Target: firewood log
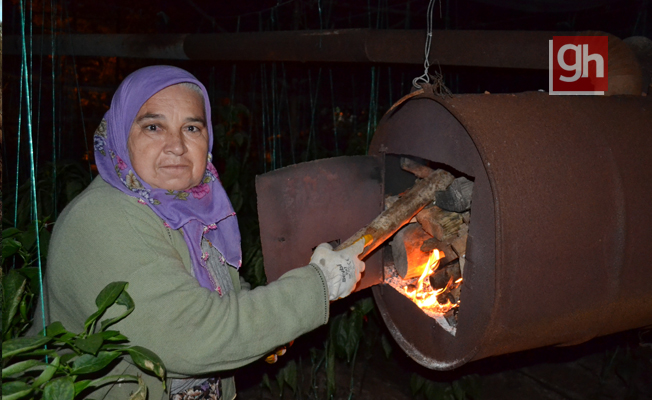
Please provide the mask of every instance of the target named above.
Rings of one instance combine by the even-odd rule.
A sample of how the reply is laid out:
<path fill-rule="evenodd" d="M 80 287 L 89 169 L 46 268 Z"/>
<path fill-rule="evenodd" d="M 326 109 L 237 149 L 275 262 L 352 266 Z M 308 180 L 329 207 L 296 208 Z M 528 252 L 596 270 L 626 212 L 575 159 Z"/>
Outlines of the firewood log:
<path fill-rule="evenodd" d="M 441 242 L 435 238 L 431 238 L 423 242 L 420 248 L 420 250 L 429 254 L 435 249 L 439 250 L 443 255 L 443 257 L 440 253 L 440 264 L 443 265 L 450 263 L 458 258 L 458 253 L 453 250 L 450 243 L 446 242 Z"/>
<path fill-rule="evenodd" d="M 462 216 L 464 223 L 468 225 L 470 222 L 470 218 L 471 214 L 470 211 L 465 211 L 467 212 L 462 213 Z"/>
<path fill-rule="evenodd" d="M 435 170 L 427 177 L 416 182 L 413 187 L 406 192 L 391 207 L 384 211 L 368 225 L 361 229 L 340 245 L 336 249 L 342 249 L 347 247 L 359 240 L 366 237 L 370 237 L 372 241 L 368 241 L 363 252 L 358 258 L 362 259 L 388 239 L 403 226 L 409 222 L 419 211 L 434 199 L 435 193 L 437 191 L 445 190 L 452 182 L 454 178 L 451 174 L 443 170 Z"/>
<path fill-rule="evenodd" d="M 464 177 L 456 178 L 446 190 L 437 192 L 435 198 L 435 204 L 442 209 L 460 213 L 469 210 L 471 206 L 471 199 L 473 187 L 473 182 Z"/>
<path fill-rule="evenodd" d="M 466 245 L 468 237 L 468 233 L 456 238 L 451 242 L 451 246 L 455 252 L 461 258 L 464 254 L 465 256 L 466 249 Z"/>
<path fill-rule="evenodd" d="M 424 209 L 417 214 L 417 220 L 421 225 L 425 231 L 440 241 L 444 241 L 457 235 L 460 228 L 464 223 L 460 214 L 443 210 L 435 205 Z"/>
<path fill-rule="evenodd" d="M 385 210 L 389 209 L 395 202 L 399 200 L 400 197 L 397 195 L 393 195 L 395 196 L 387 196 L 385 199 L 384 204 Z"/>
<path fill-rule="evenodd" d="M 429 176 L 434 170 L 424 165 L 418 163 L 408 158 L 402 157 L 400 161 L 400 165 L 403 170 L 413 173 L 416 177 L 421 178 L 425 178 Z"/>
<path fill-rule="evenodd" d="M 422 251 L 420 248 L 425 241 L 432 238 L 429 234 L 424 231 L 419 224 L 408 224 L 396 233 L 393 240 L 390 244 L 394 261 L 394 265 L 397 272 L 403 279 L 410 279 L 421 275 L 428 261 L 430 253 Z"/>
<path fill-rule="evenodd" d="M 444 288 L 450 281 L 454 282 L 462 277 L 459 261 L 458 263 L 457 261 L 441 267 L 439 267 L 429 278 L 432 289 L 437 289 Z"/>

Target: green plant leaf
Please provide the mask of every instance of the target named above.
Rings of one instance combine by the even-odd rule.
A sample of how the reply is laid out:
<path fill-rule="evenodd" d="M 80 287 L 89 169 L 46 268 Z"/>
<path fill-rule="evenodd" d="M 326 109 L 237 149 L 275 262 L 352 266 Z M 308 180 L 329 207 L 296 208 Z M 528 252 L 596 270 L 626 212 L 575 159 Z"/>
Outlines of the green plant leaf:
<path fill-rule="evenodd" d="M 26 360 L 11 364 L 6 367 L 2 369 L 2 379 L 5 379 L 11 376 L 19 374 L 24 372 L 35 366 L 44 365 L 41 361 L 32 359 Z"/>
<path fill-rule="evenodd" d="M 129 398 L 129 400 L 146 400 L 147 396 L 147 387 L 146 385 L 140 376 L 137 378 L 138 384 L 138 388 Z"/>
<path fill-rule="evenodd" d="M 87 388 L 95 387 L 99 387 L 110 383 L 119 382 L 137 382 L 137 377 L 132 375 L 113 375 L 91 380 L 84 380 L 75 382 L 75 395 L 76 397 L 79 393 Z"/>
<path fill-rule="evenodd" d="M 246 135 L 242 132 L 238 132 L 233 135 L 233 139 L 236 143 L 238 146 L 242 146 L 243 143 L 246 138 Z"/>
<path fill-rule="evenodd" d="M 60 364 L 60 357 L 57 356 L 44 370 L 34 382 L 32 385 L 34 388 L 39 387 L 52 379 L 58 368 Z"/>
<path fill-rule="evenodd" d="M 51 381 L 44 387 L 43 396 L 43 400 L 73 400 L 75 394 L 74 381 L 73 377 L 69 376 L 65 376 Z"/>
<path fill-rule="evenodd" d="M 110 326 L 118 322 L 130 314 L 134 310 L 135 306 L 134 302 L 130 295 L 124 290 L 118 297 L 114 303 L 126 307 L 126 311 L 122 314 L 116 317 L 103 320 L 101 324 L 100 330 L 103 331 Z"/>
<path fill-rule="evenodd" d="M 50 337 L 55 337 L 61 334 L 69 332 L 65 329 L 65 328 L 61 322 L 57 321 L 48 325 L 46 329 L 46 335 Z"/>
<path fill-rule="evenodd" d="M 427 400 L 455 400 L 450 385 L 446 384 L 437 383 L 429 380 L 426 380 L 423 388 L 423 392 Z"/>
<path fill-rule="evenodd" d="M 22 246 L 20 242 L 13 238 L 4 238 L 4 235 L 1 244 L 2 242 L 2 254 L 3 262 L 14 255 L 20 250 Z"/>
<path fill-rule="evenodd" d="M 356 310 L 360 310 L 359 311 L 363 316 L 367 314 L 373 310 L 374 308 L 374 303 L 371 297 L 367 297 L 357 302 L 356 306 Z"/>
<path fill-rule="evenodd" d="M 3 382 L 2 387 L 2 400 L 14 400 L 19 399 L 26 396 L 33 391 L 32 390 L 31 386 L 22 381 L 14 381 L 10 382 Z"/>
<path fill-rule="evenodd" d="M 85 328 L 88 332 L 89 327 L 106 311 L 106 309 L 115 303 L 117 299 L 127 286 L 127 282 L 112 282 L 105 287 L 96 298 L 96 305 L 99 309 L 91 315 L 85 322 Z"/>
<path fill-rule="evenodd" d="M 471 374 L 471 375 L 467 375 L 461 378 L 455 382 L 464 392 L 465 398 L 478 399 L 481 397 L 481 393 L 482 385 L 478 374 Z"/>
<path fill-rule="evenodd" d="M 61 357 L 61 363 L 65 365 L 66 365 L 78 355 L 76 354 L 71 352 L 71 353 L 62 354 Z"/>
<path fill-rule="evenodd" d="M 425 383 L 425 379 L 419 375 L 415 373 L 414 372 L 411 376 L 410 381 L 410 387 L 411 393 L 413 397 L 415 396 L 422 390 Z"/>
<path fill-rule="evenodd" d="M 36 242 L 36 226 L 33 220 L 29 225 L 26 231 L 25 231 L 20 235 L 18 237 L 21 243 L 23 248 L 29 251 L 33 248 Z"/>
<path fill-rule="evenodd" d="M 386 336 L 385 334 L 381 335 L 381 345 L 383 349 L 385 355 L 387 359 L 389 359 L 392 351 L 392 348 L 390 343 Z"/>
<path fill-rule="evenodd" d="M 466 398 L 466 394 L 464 389 L 460 383 L 459 381 L 454 381 L 452 384 L 452 392 L 455 400 L 465 400 Z"/>
<path fill-rule="evenodd" d="M 152 372 L 161 379 L 165 380 L 166 369 L 162 360 L 154 353 L 152 351 L 140 346 L 133 346 L 126 349 L 126 350 L 131 357 L 134 363 L 141 369 Z"/>
<path fill-rule="evenodd" d="M 13 237 L 21 233 L 22 232 L 20 229 L 13 227 L 9 227 L 11 228 L 4 229 L 2 232 L 2 238 L 4 239 Z"/>
<path fill-rule="evenodd" d="M 27 278 L 28 284 L 28 288 L 25 289 L 37 296 L 40 292 L 40 288 L 39 271 L 38 267 L 22 267 L 17 271 L 25 277 Z"/>
<path fill-rule="evenodd" d="M 276 376 L 276 380 L 279 387 L 279 398 L 282 398 L 283 396 L 284 383 L 284 379 L 283 375 L 280 370 L 279 372 Z"/>
<path fill-rule="evenodd" d="M 43 357 L 47 356 L 49 357 L 51 356 L 56 357 L 57 355 L 56 350 L 52 349 L 38 349 L 40 350 L 29 351 L 25 353 L 21 353 L 20 356 L 23 357 Z"/>
<path fill-rule="evenodd" d="M 48 254 L 48 250 L 51 236 L 51 233 L 46 229 L 41 227 L 39 235 L 39 239 L 40 251 L 42 256 L 46 256 Z"/>
<path fill-rule="evenodd" d="M 100 333 L 103 339 L 105 340 L 120 341 L 124 340 L 128 340 L 128 338 L 120 333 L 119 331 L 113 330 L 107 330 Z"/>
<path fill-rule="evenodd" d="M 100 309 L 106 309 L 115 303 L 120 295 L 127 287 L 129 283 L 125 282 L 118 281 L 109 283 L 100 293 L 96 299 L 96 306 Z"/>
<path fill-rule="evenodd" d="M 7 275 L 2 278 L 3 299 L 2 310 L 2 317 L 3 337 L 11 328 L 14 324 L 14 317 L 16 314 L 20 305 L 21 300 L 25 292 L 25 288 L 27 281 L 27 279 L 15 270 L 11 270 Z"/>
<path fill-rule="evenodd" d="M 93 380 L 82 380 L 80 381 L 76 381 L 74 384 L 74 395 L 75 397 L 84 390 L 89 387 L 92 381 Z"/>
<path fill-rule="evenodd" d="M 74 375 L 81 375 L 99 371 L 106 367 L 122 353 L 115 351 L 100 351 L 96 356 L 89 354 L 84 354 L 74 359 L 71 373 Z"/>
<path fill-rule="evenodd" d="M 42 346 L 49 342 L 52 339 L 49 337 L 21 337 L 17 338 L 2 342 L 2 359 L 3 359 L 37 348 Z"/>
<path fill-rule="evenodd" d="M 326 371 L 327 383 L 327 394 L 328 398 L 332 398 L 334 395 L 336 390 L 335 367 L 335 350 L 333 344 L 329 343 L 327 346 Z"/>
<path fill-rule="evenodd" d="M 103 343 L 102 333 L 95 333 L 97 334 L 92 334 L 86 337 L 87 338 L 78 337 L 75 341 L 74 345 L 80 350 L 85 353 L 96 355 Z"/>
<path fill-rule="evenodd" d="M 266 372 L 263 376 L 261 384 L 263 387 L 267 387 L 269 389 L 270 393 L 273 393 L 271 383 L 269 377 L 267 373 Z"/>
<path fill-rule="evenodd" d="M 19 310 L 20 320 L 23 321 L 29 321 L 30 319 L 28 313 L 28 309 L 31 304 L 31 301 L 33 297 L 32 295 L 25 294 L 22 298 L 19 305 Z"/>
<path fill-rule="evenodd" d="M 341 357 L 346 359 L 348 363 L 350 363 L 362 335 L 362 321 L 363 315 L 354 312 L 347 315 L 340 315 L 334 318 L 331 324 L 330 337 L 334 344 L 336 353 Z"/>
<path fill-rule="evenodd" d="M 294 393 L 296 393 L 297 385 L 297 366 L 295 361 L 291 360 L 280 370 L 277 376 L 277 380 L 280 376 L 284 383 L 290 387 Z M 279 382 L 279 386 L 281 385 Z"/>

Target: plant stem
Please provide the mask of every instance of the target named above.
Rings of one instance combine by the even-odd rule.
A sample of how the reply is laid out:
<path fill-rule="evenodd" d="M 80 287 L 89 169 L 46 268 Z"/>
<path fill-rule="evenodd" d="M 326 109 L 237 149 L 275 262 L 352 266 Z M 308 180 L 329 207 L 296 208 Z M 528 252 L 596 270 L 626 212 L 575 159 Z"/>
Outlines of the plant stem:
<path fill-rule="evenodd" d="M 348 400 L 352 400 L 353 398 L 354 386 L 354 375 L 355 363 L 358 350 L 360 345 L 360 341 L 356 344 L 356 346 L 351 364 L 351 370 L 350 389 L 349 396 Z"/>

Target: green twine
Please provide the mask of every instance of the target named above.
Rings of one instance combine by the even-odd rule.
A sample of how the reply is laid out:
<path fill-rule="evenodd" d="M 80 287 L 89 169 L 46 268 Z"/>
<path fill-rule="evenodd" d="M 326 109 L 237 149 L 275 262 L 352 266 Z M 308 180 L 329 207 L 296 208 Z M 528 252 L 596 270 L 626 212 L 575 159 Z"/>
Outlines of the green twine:
<path fill-rule="evenodd" d="M 310 131 L 308 141 L 305 162 L 308 159 L 310 150 L 311 142 L 311 138 L 316 135 L 315 130 L 315 114 L 317 106 L 317 102 L 319 90 L 322 68 L 320 67 L 318 71 L 318 75 L 314 98 L 312 95 L 312 82 L 310 70 L 309 71 L 309 91 L 311 110 L 311 114 Z M 316 136 L 313 141 L 313 145 L 315 148 L 314 154 L 315 160 L 317 157 Z"/>
<path fill-rule="evenodd" d="M 85 126 L 85 122 L 81 98 L 81 92 L 78 80 L 76 64 L 76 61 L 73 48 L 72 56 L 73 66 L 73 71 L 75 79 L 75 84 L 76 86 L 80 112 L 82 129 L 84 140 L 86 155 L 90 178 L 92 179 L 92 170 L 90 160 L 90 155 L 88 146 L 87 135 Z M 65 11 L 67 20 L 70 20 L 65 2 L 63 2 L 64 11 Z M 72 36 L 69 23 L 68 26 L 68 32 L 70 39 Z M 70 43 L 72 49 L 72 38 Z"/>
<path fill-rule="evenodd" d="M 266 72 L 265 65 L 261 63 L 261 103 L 262 113 L 261 118 L 262 126 L 263 152 L 263 156 L 264 172 L 267 172 L 267 155 L 266 142 L 267 138 L 266 129 L 266 119 L 267 115 L 266 110 L 266 86 L 265 82 Z"/>
<path fill-rule="evenodd" d="M 40 116 L 41 110 L 42 87 L 43 79 L 42 75 L 43 67 L 43 46 L 45 34 L 45 8 L 43 5 L 42 10 L 42 20 L 43 22 L 41 28 L 40 53 L 39 51 L 39 76 L 38 101 L 36 123 L 36 155 L 40 154 L 40 131 L 41 133 L 40 124 L 41 120 Z"/>
<path fill-rule="evenodd" d="M 329 68 L 329 73 L 331 93 L 332 110 L 333 122 L 333 129 L 335 145 L 335 153 L 337 157 L 339 154 L 338 146 L 337 131 L 337 119 L 334 94 L 333 80 L 332 69 Z"/>
<path fill-rule="evenodd" d="M 391 107 L 393 103 L 392 83 L 391 74 L 391 67 L 388 67 L 388 80 L 389 98 L 389 107 Z"/>
<path fill-rule="evenodd" d="M 55 119 L 56 115 L 55 100 L 56 100 L 55 93 L 55 50 L 55 12 L 53 0 L 50 1 L 51 13 L 51 51 L 52 49 L 51 57 L 52 93 L 52 152 L 53 172 L 52 176 L 53 206 L 54 219 L 55 221 L 58 215 L 57 192 L 57 160 L 56 137 Z"/>
<path fill-rule="evenodd" d="M 375 66 L 371 66 L 371 81 L 370 100 L 368 114 L 367 113 L 368 118 L 367 129 L 365 154 L 368 154 L 369 145 L 372 134 L 372 130 L 375 129 L 375 115 L 376 103 L 375 99 L 377 91 L 376 90 L 376 79 Z M 374 120 L 373 126 L 372 125 L 372 120 Z"/>
<path fill-rule="evenodd" d="M 272 147 L 272 170 L 275 170 L 277 167 L 276 159 L 277 153 L 277 133 L 276 135 L 277 127 L 277 121 L 278 123 L 276 108 L 276 65 L 273 61 L 272 65 L 270 82 L 271 102 L 272 112 L 271 119 Z"/>
<path fill-rule="evenodd" d="M 25 35 L 25 21 L 23 1 L 20 0 L 22 48 L 23 64 L 25 65 L 23 77 L 25 81 L 26 104 L 27 120 L 27 126 L 29 142 L 30 168 L 30 176 L 35 229 L 36 235 L 37 261 L 39 276 L 39 286 L 41 297 L 44 292 L 43 287 L 43 278 L 41 261 L 40 240 L 38 221 L 38 214 L 36 198 L 35 163 L 34 158 L 32 135 L 32 131 L 31 114 L 32 116 L 29 82 L 29 74 L 27 70 L 27 53 Z M 41 310 L 43 321 L 43 327 L 47 326 L 45 311 L 44 306 L 44 301 L 41 301 Z M 43 335 L 46 335 L 45 329 L 43 329 Z"/>
<path fill-rule="evenodd" d="M 292 122 L 290 106 L 289 101 L 289 93 L 285 68 L 284 63 L 281 63 L 283 75 L 283 82 L 285 93 L 286 108 L 288 117 L 288 129 L 290 133 L 290 144 L 291 148 L 292 164 L 296 164 L 295 151 L 296 134 L 292 127 Z"/>
<path fill-rule="evenodd" d="M 13 223 L 14 227 L 17 227 L 18 209 L 18 199 L 20 164 L 21 135 L 22 129 L 22 104 L 23 84 L 23 80 L 22 78 L 25 65 L 21 63 L 20 81 L 19 90 L 19 102 L 18 125 L 17 151 L 16 174 L 15 194 L 14 213 L 14 219 Z M 15 259 L 14 261 L 14 267 L 15 265 Z"/>

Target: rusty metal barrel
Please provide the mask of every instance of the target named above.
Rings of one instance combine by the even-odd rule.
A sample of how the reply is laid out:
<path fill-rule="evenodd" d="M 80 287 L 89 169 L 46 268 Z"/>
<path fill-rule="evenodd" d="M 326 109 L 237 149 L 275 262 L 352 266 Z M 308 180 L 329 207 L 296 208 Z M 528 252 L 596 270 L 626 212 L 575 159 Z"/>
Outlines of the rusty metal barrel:
<path fill-rule="evenodd" d="M 411 302 L 388 286 L 379 284 L 372 289 L 381 313 L 398 344 L 415 360 L 430 369 L 451 369 L 475 359 L 549 345 L 573 345 L 603 335 L 652 324 L 652 128 L 652 98 L 629 96 L 550 96 L 546 93 L 456 95 L 450 99 L 422 92 L 400 101 L 381 121 L 371 144 L 370 154 L 409 155 L 440 164 L 475 180 L 465 267 L 456 335 L 450 335 Z"/>

